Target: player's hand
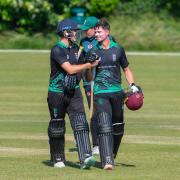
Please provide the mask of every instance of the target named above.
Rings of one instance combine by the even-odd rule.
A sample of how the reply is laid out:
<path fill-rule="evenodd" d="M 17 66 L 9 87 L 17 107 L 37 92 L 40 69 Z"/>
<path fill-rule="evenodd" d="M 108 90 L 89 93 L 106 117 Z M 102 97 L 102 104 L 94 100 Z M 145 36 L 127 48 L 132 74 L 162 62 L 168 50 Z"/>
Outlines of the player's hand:
<path fill-rule="evenodd" d="M 139 90 L 137 86 L 133 83 L 131 85 L 130 83 L 130 88 L 133 93 L 140 91 Z"/>
<path fill-rule="evenodd" d="M 88 50 L 90 51 L 86 54 L 85 59 L 86 62 L 93 63 L 100 58 L 99 57 L 98 55 L 97 55 L 95 51 L 92 50 Z"/>
<path fill-rule="evenodd" d="M 97 60 L 92 63 L 87 62 L 86 65 L 87 69 L 89 69 L 89 70 L 94 67 L 98 65 L 99 61 L 100 60 Z"/>
<path fill-rule="evenodd" d="M 98 65 L 99 64 L 99 60 L 97 60 L 92 63 L 91 64 L 91 68 L 92 68 Z"/>

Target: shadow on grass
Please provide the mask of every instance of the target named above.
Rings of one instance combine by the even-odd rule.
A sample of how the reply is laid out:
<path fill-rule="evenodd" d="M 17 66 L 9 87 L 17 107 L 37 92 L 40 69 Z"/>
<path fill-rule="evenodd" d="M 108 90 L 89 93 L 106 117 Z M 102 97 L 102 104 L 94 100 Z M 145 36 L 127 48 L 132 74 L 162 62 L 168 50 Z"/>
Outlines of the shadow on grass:
<path fill-rule="evenodd" d="M 101 162 L 96 161 L 96 162 L 94 166 L 95 168 L 102 169 L 101 164 Z"/>
<path fill-rule="evenodd" d="M 133 164 L 129 164 L 121 163 L 115 163 L 115 166 L 119 166 L 128 167 L 137 167 Z"/>
<path fill-rule="evenodd" d="M 65 161 L 65 165 L 68 167 L 75 168 L 76 169 L 80 169 L 80 167 L 78 163 L 76 163 L 69 161 Z M 135 165 L 131 164 L 120 163 L 116 163 L 115 166 L 130 167 L 137 167 Z M 41 162 L 46 166 L 53 167 L 53 165 L 50 160 L 46 160 Z M 94 166 L 95 168 L 102 169 L 101 164 L 101 162 L 97 162 L 97 160 Z"/>
<path fill-rule="evenodd" d="M 135 165 L 131 164 L 119 163 L 115 163 L 114 167 L 115 166 L 116 168 L 116 166 L 129 167 L 137 167 Z M 96 160 L 96 163 L 94 167 L 100 169 L 102 169 L 101 164 L 101 162 L 97 162 Z"/>
<path fill-rule="evenodd" d="M 65 165 L 68 167 L 79 169 L 80 169 L 80 165 L 79 167 L 78 163 L 76 163 L 69 161 L 65 161 Z M 43 164 L 46 166 L 53 167 L 53 163 L 49 160 L 44 160 L 46 161 L 42 161 L 42 165 Z"/>
<path fill-rule="evenodd" d="M 77 147 L 72 147 L 74 148 L 70 148 L 69 151 L 70 152 L 77 152 L 78 151 Z"/>
<path fill-rule="evenodd" d="M 80 169 L 80 166 L 77 161 L 76 163 L 69 161 L 67 161 L 65 162 L 66 166 L 73 168 Z"/>
<path fill-rule="evenodd" d="M 52 168 L 53 165 L 51 161 L 49 160 L 46 160 L 42 161 L 42 165 L 43 164 L 46 166 L 51 166 Z"/>

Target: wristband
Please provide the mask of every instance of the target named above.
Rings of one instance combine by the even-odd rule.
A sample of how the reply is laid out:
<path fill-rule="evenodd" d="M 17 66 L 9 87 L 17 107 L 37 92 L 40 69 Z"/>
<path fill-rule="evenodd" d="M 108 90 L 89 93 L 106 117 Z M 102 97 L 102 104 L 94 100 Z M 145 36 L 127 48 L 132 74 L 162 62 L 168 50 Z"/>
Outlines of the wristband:
<path fill-rule="evenodd" d="M 135 83 L 130 83 L 130 87 L 135 86 Z"/>

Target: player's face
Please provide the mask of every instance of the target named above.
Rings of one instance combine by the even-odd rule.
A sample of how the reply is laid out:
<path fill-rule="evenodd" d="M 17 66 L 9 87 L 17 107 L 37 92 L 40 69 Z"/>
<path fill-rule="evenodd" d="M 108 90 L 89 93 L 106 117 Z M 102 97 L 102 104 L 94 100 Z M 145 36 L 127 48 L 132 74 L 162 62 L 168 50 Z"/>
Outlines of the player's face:
<path fill-rule="evenodd" d="M 98 42 L 102 42 L 103 41 L 108 37 L 109 37 L 109 30 L 105 29 L 102 28 L 104 27 L 98 26 L 95 28 L 95 36 Z"/>
<path fill-rule="evenodd" d="M 78 32 L 75 30 L 70 31 L 72 32 L 71 36 L 70 40 L 71 38 L 71 42 L 72 40 L 73 42 L 77 40 L 76 33 Z"/>
<path fill-rule="evenodd" d="M 95 31 L 94 28 L 91 28 L 85 31 L 85 33 L 86 37 L 90 38 L 94 36 L 95 35 Z"/>

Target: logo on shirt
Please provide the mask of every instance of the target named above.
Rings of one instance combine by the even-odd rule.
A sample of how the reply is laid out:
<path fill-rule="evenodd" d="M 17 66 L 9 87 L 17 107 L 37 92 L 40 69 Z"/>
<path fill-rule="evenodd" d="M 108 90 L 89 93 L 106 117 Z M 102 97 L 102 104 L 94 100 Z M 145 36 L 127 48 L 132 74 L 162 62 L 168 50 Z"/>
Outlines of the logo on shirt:
<path fill-rule="evenodd" d="M 112 58 L 113 62 L 116 62 L 116 54 L 112 54 Z"/>
<path fill-rule="evenodd" d="M 93 47 L 92 44 L 88 44 L 88 49 L 91 49 Z"/>
<path fill-rule="evenodd" d="M 76 60 L 78 60 L 78 53 L 75 53 Z"/>
<path fill-rule="evenodd" d="M 69 55 L 67 53 L 67 60 L 69 60 Z"/>

